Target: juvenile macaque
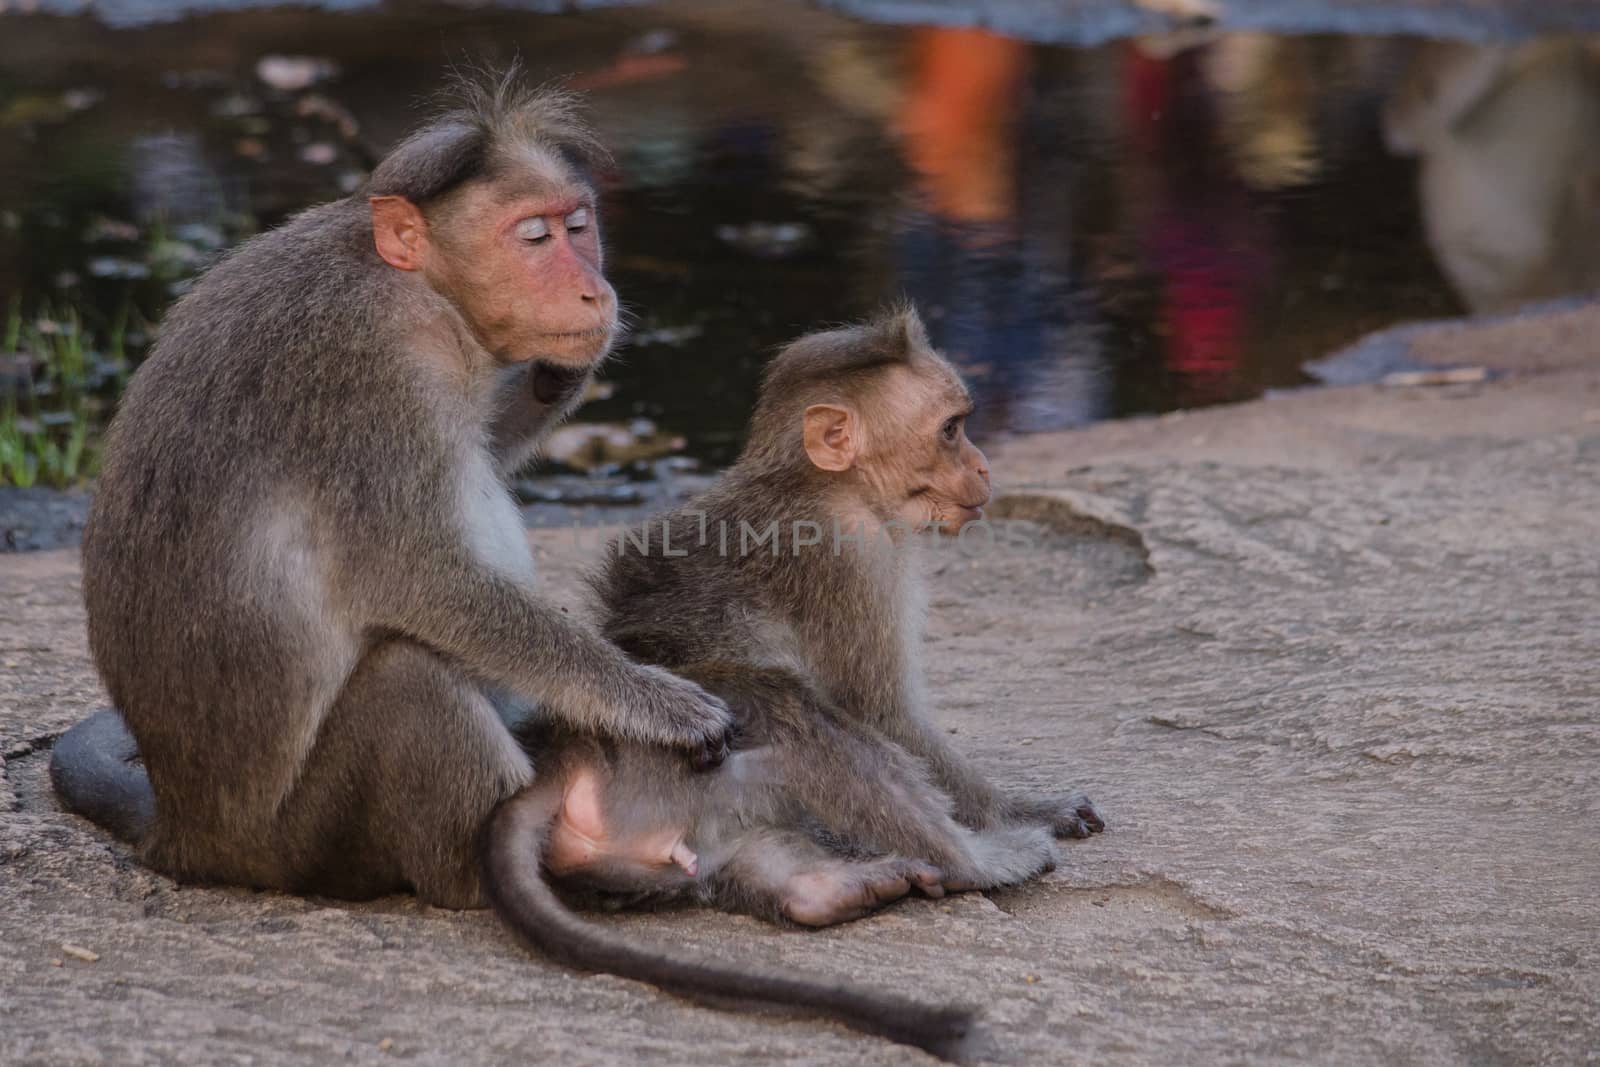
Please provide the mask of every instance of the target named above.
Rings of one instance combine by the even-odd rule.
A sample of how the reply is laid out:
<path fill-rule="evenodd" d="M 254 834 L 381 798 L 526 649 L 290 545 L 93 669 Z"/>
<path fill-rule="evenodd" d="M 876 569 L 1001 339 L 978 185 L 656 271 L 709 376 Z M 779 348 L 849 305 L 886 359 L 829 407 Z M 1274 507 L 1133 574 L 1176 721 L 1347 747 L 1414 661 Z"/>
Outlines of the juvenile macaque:
<path fill-rule="evenodd" d="M 697 896 L 733 909 L 813 923 L 847 919 L 912 888 L 927 892 L 1008 884 L 1046 869 L 1054 859 L 1050 832 L 1079 837 L 1104 826 L 1085 797 L 1025 803 L 1004 798 L 946 746 L 921 716 L 921 596 L 914 567 L 914 531 L 930 526 L 951 537 L 979 515 L 990 494 L 986 460 L 963 432 L 972 401 L 952 368 L 930 346 L 915 313 L 908 308 L 861 326 L 812 335 L 788 347 L 769 365 L 745 454 L 710 493 L 619 541 L 595 583 L 605 609 L 604 632 L 638 658 L 668 667 L 727 700 L 736 717 L 735 752 L 715 774 L 691 777 L 660 751 L 631 745 L 600 747 L 541 738 L 540 751 L 560 751 L 568 790 L 550 842 L 549 869 L 570 883 L 637 897 Z M 854 849 L 882 858 L 859 862 Z"/>
<path fill-rule="evenodd" d="M 510 80 L 477 89 L 393 149 L 358 195 L 308 211 L 245 245 L 206 274 L 163 322 L 158 343 L 122 398 L 84 538 L 84 592 L 92 653 L 115 706 L 68 732 L 53 756 L 53 778 L 65 804 L 136 840 L 143 860 L 178 879 L 360 898 L 410 889 L 432 904 L 466 908 L 490 901 L 520 935 L 559 958 L 727 1002 L 813 1010 L 935 1049 L 965 1027 L 966 1017 L 870 992 L 665 958 L 574 919 L 543 882 L 539 859 L 561 798 L 500 721 L 490 691 L 540 705 L 549 720 L 587 736 L 658 746 L 710 766 L 724 757 L 731 718 L 723 701 L 659 667 L 642 665 L 535 595 L 530 550 L 503 476 L 576 402 L 617 331 L 616 299 L 602 272 L 598 206 L 579 165 L 600 150 L 564 94 L 519 92 Z"/>

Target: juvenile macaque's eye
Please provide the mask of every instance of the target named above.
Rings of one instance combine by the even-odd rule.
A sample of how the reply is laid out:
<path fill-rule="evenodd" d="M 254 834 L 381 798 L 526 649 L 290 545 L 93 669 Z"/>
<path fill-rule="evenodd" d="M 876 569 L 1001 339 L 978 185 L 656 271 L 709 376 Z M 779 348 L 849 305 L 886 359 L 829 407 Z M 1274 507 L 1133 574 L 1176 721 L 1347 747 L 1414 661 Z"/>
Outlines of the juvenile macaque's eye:
<path fill-rule="evenodd" d="M 543 217 L 530 217 L 519 222 L 516 227 L 516 234 L 519 239 L 530 243 L 542 241 L 549 236 L 549 225 Z"/>
<path fill-rule="evenodd" d="M 943 425 L 941 431 L 943 438 L 950 443 L 956 440 L 960 430 L 962 420 L 960 416 L 951 416 Z"/>
<path fill-rule="evenodd" d="M 589 213 L 587 208 L 578 208 L 569 214 L 564 221 L 565 228 L 569 231 L 580 231 L 586 228 L 589 222 Z"/>

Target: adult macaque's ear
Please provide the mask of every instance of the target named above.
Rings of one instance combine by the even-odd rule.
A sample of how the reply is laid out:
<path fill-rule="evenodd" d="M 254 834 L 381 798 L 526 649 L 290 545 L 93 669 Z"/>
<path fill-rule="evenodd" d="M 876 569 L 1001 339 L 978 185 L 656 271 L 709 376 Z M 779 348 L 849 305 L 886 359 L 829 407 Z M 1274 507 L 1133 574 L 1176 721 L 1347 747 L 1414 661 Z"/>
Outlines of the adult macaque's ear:
<path fill-rule="evenodd" d="M 420 209 L 405 197 L 390 195 L 369 198 L 375 245 L 378 253 L 388 264 L 402 270 L 413 271 L 421 268 L 426 239 L 426 221 Z"/>
<path fill-rule="evenodd" d="M 812 463 L 821 470 L 844 471 L 852 467 L 858 455 L 861 444 L 858 419 L 852 410 L 843 406 L 828 404 L 815 404 L 806 408 L 803 417 L 803 439 L 806 452 Z"/>

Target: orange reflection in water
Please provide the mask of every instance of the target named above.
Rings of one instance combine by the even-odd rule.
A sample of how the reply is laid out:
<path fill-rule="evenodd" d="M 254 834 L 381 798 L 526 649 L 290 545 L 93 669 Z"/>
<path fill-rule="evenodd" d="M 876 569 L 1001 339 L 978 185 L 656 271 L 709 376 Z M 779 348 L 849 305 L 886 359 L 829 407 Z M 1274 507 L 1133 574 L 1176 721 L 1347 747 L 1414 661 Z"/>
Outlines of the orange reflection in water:
<path fill-rule="evenodd" d="M 1013 221 L 1016 212 L 1014 120 L 1028 61 L 1028 44 L 981 30 L 931 28 L 912 31 L 910 87 L 899 122 L 907 161 L 919 176 L 921 189 L 933 213 L 953 221 L 984 224 Z"/>

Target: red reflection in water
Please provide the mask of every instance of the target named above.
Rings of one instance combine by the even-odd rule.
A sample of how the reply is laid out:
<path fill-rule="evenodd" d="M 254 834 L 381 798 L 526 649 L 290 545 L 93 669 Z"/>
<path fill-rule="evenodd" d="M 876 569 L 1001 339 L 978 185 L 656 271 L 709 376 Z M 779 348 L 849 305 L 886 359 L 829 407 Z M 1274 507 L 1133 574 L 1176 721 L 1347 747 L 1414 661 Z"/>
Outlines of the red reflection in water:
<path fill-rule="evenodd" d="M 1160 315 L 1164 365 L 1189 379 L 1189 402 L 1219 399 L 1227 395 L 1244 352 L 1251 305 L 1270 273 L 1270 232 L 1258 216 L 1248 190 L 1221 161 L 1209 91 L 1202 85 L 1194 51 L 1170 58 L 1153 58 L 1131 44 L 1124 49 L 1124 117 L 1126 133 L 1139 170 L 1153 175 L 1138 237 L 1146 263 L 1161 280 Z M 1196 144 L 1204 146 L 1205 157 L 1194 157 Z"/>

